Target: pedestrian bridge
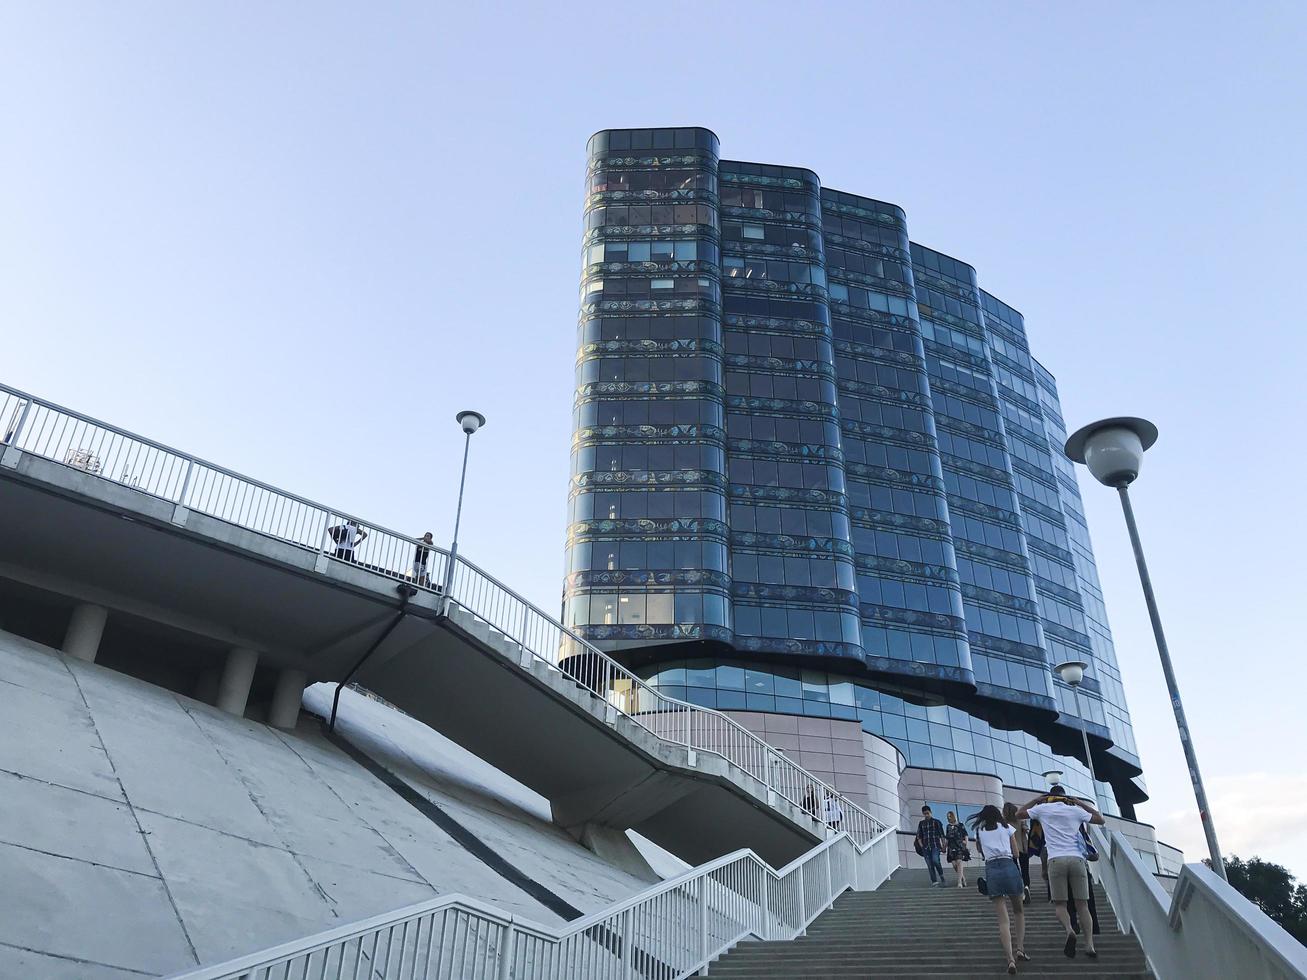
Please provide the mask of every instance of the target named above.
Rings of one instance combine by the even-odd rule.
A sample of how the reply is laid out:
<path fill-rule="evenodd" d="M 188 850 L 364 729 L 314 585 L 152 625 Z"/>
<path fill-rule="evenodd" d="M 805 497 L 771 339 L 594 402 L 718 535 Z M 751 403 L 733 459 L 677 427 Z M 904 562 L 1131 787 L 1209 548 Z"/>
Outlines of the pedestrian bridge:
<path fill-rule="evenodd" d="M 216 701 L 236 713 L 243 711 L 256 665 L 279 672 L 270 721 L 292 724 L 305 683 L 356 681 L 550 800 L 556 821 L 596 848 L 621 843 L 612 832 L 633 829 L 695 865 L 745 846 L 779 867 L 829 836 L 812 812 L 828 793 L 840 800 L 846 832 L 863 845 L 885 830 L 869 813 L 720 713 L 666 697 L 473 564 L 416 540 L 0 385 L 0 513 L 5 516 L 0 578 L 77 602 L 64 651 L 94 660 L 106 617 L 123 616 L 197 636 L 229 649 Z M 330 530 L 354 522 L 368 533 L 351 553 L 339 551 Z"/>

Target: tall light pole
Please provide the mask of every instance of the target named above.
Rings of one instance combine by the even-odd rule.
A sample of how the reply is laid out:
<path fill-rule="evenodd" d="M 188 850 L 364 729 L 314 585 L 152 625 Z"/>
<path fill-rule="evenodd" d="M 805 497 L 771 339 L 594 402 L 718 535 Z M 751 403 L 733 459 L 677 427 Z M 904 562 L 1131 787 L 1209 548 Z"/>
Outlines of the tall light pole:
<path fill-rule="evenodd" d="M 457 414 L 456 419 L 465 434 L 465 443 L 453 535 L 443 587 L 443 593 L 441 605 L 441 613 L 447 616 L 451 599 L 451 593 L 458 548 L 458 537 L 471 436 L 486 424 L 486 418 L 476 411 L 462 411 Z"/>
<path fill-rule="evenodd" d="M 1212 870 L 1225 880 L 1225 870 L 1206 795 L 1147 567 L 1127 487 L 1137 478 L 1144 452 L 1156 442 L 1159 430 L 1149 421 L 1134 417 L 1113 417 L 1089 424 L 1072 434 L 1065 444 L 1065 453 L 1072 461 L 1085 464 L 1096 480 L 1118 490 L 1158 650 L 1211 859 Z"/>
<path fill-rule="evenodd" d="M 1084 661 L 1070 661 L 1059 664 L 1054 668 L 1063 682 L 1073 689 L 1075 712 L 1079 720 L 1079 725 L 1082 736 L 1086 761 L 1091 779 L 1091 794 L 1097 808 L 1101 811 L 1102 807 L 1099 801 L 1096 776 L 1088 739 L 1086 723 L 1081 707 L 1078 691 L 1087 665 Z"/>

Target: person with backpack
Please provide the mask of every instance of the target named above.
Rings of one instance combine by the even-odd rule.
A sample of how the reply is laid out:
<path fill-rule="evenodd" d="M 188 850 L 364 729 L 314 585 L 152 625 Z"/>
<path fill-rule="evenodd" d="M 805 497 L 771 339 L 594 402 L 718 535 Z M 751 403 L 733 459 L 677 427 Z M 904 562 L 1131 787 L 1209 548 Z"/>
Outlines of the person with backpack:
<path fill-rule="evenodd" d="M 967 835 L 965 825 L 960 822 L 953 811 L 948 811 L 946 815 L 947 825 L 945 829 L 946 855 L 946 860 L 951 863 L 957 877 L 957 888 L 966 888 L 965 863 L 970 860 L 970 853 L 967 845 L 969 839 Z"/>
<path fill-rule="evenodd" d="M 330 528 L 329 533 L 336 546 L 334 557 L 346 561 L 355 562 L 355 549 L 368 535 L 354 519 L 347 519 L 344 523 Z"/>
<path fill-rule="evenodd" d="M 1068 903 L 1074 901 L 1080 922 L 1085 925 L 1086 956 L 1097 959 L 1088 904 L 1090 893 L 1087 865 L 1081 847 L 1081 827 L 1088 823 L 1101 825 L 1105 822 L 1101 813 L 1090 804 L 1069 796 L 1061 785 L 1053 785 L 1048 793 L 1037 797 L 1018 810 L 1018 818 L 1030 817 L 1039 821 L 1044 831 L 1050 893 L 1058 920 L 1066 931 L 1064 954 L 1069 958 L 1075 958 L 1078 938 L 1069 916 Z"/>
<path fill-rule="evenodd" d="M 989 804 L 971 818 L 973 834 L 980 855 L 985 862 L 984 893 L 990 898 L 996 914 L 1000 941 L 1007 959 L 1007 973 L 1017 973 L 1017 961 L 1030 961 L 1024 950 L 1025 920 L 1022 900 L 1024 889 L 1019 867 L 1015 828 L 1009 824 L 996 805 Z M 1013 943 L 1013 930 L 1009 920 L 1009 909 L 1015 921 L 1015 949 Z"/>
<path fill-rule="evenodd" d="M 919 823 L 914 841 L 915 850 L 925 859 L 930 878 L 930 887 L 944 887 L 944 878 L 941 862 L 941 847 L 945 836 L 943 827 L 939 820 L 933 817 L 931 808 L 924 804 L 921 810 L 923 817 Z"/>

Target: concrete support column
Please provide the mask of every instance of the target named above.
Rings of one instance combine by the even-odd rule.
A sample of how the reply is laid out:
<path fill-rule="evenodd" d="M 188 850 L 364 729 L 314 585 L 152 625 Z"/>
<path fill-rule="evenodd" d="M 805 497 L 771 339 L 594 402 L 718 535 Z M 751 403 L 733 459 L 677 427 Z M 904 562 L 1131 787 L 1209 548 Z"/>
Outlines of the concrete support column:
<path fill-rule="evenodd" d="M 87 603 L 81 603 L 74 607 L 66 632 L 62 647 L 64 653 L 88 662 L 95 662 L 107 617 L 107 611 L 104 607 Z"/>
<path fill-rule="evenodd" d="M 244 715 L 246 705 L 258 658 L 258 652 L 245 648 L 233 647 L 228 654 L 219 685 L 217 703 L 217 707 L 239 717 Z"/>
<path fill-rule="evenodd" d="M 282 668 L 278 675 L 269 714 L 268 723 L 275 727 L 285 729 L 293 729 L 297 721 L 303 692 L 307 682 L 306 671 L 290 668 Z"/>

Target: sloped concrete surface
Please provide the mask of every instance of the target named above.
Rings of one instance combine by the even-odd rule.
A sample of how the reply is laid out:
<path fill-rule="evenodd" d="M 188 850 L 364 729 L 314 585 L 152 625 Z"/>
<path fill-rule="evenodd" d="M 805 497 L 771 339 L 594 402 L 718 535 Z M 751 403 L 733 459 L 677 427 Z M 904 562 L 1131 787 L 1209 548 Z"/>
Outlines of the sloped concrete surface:
<path fill-rule="evenodd" d="M 324 737 L 307 714 L 295 733 L 278 732 L 125 675 L 71 658 L 11 634 L 0 635 L 0 977 L 113 978 L 166 974 L 221 960 L 445 893 L 464 893 L 542 922 L 559 922 L 559 917 L 490 869 Z M 425 726 L 350 691 L 342 699 L 342 731 L 493 847 L 587 912 L 641 889 L 645 883 L 607 866 L 548 822 L 548 806 L 503 775 L 456 752 Z"/>

